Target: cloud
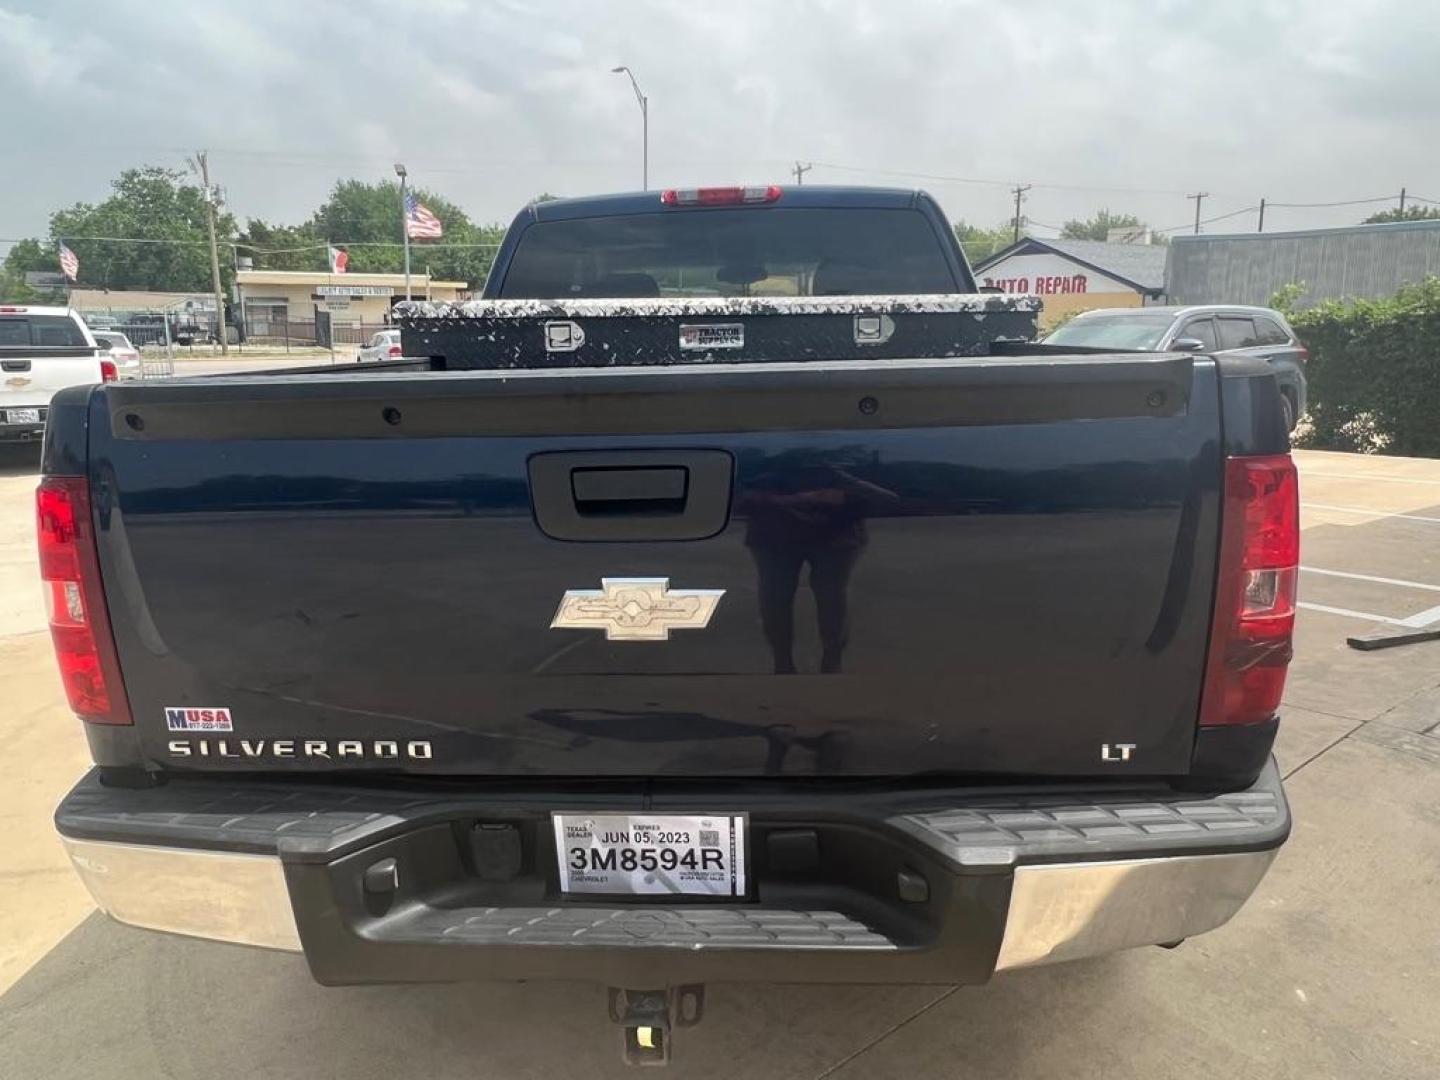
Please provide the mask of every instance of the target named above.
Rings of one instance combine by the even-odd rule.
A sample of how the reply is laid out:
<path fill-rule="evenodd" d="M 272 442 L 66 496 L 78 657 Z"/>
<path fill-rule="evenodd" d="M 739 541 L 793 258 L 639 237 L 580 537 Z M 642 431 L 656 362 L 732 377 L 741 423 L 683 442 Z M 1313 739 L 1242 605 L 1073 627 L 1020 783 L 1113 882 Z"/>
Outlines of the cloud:
<path fill-rule="evenodd" d="M 0 206 L 0 237 L 41 233 L 56 206 L 102 197 L 113 175 L 140 162 L 180 165 L 186 152 L 206 146 L 236 214 L 298 222 L 341 176 L 386 177 L 394 160 L 482 220 L 503 220 L 540 190 L 573 194 L 638 187 L 641 119 L 627 81 L 609 68 L 629 63 L 650 99 L 651 185 L 785 179 L 795 159 L 820 161 L 806 182 L 924 184 L 954 216 L 991 224 L 1011 213 L 1007 182 L 1032 183 L 1026 214 L 1053 225 L 1107 205 L 1167 227 L 1190 219 L 1186 191 L 1209 190 L 1207 216 L 1270 201 L 1309 202 L 1383 194 L 1404 185 L 1440 199 L 1440 148 L 1427 136 L 1440 79 L 1440 9 L 1382 0 L 1074 4 L 1053 0 L 1017 5 L 939 0 L 745 2 L 720 5 L 562 0 L 552 3 L 255 2 L 239 5 L 93 0 L 4 6 L 0 0 L 0 38 L 7 42 L 0 96 L 7 104 L 6 200 Z M 1364 209 L 1274 212 L 1275 228 L 1356 221 Z M 998 180 L 996 184 L 906 180 L 885 170 Z"/>

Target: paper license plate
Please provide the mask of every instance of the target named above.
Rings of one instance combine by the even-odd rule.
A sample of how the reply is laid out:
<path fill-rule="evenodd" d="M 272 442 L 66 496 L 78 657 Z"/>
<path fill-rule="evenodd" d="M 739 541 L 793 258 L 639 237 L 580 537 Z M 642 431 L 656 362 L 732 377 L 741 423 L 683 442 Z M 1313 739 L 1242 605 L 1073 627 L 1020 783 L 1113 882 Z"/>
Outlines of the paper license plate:
<path fill-rule="evenodd" d="M 746 891 L 746 820 L 744 815 L 683 816 L 556 813 L 553 817 L 562 892 L 570 893 L 598 893 L 631 895 L 674 894 L 741 897 Z"/>
<path fill-rule="evenodd" d="M 7 422 L 15 424 L 39 423 L 41 419 L 39 408 L 13 408 L 4 411 Z"/>

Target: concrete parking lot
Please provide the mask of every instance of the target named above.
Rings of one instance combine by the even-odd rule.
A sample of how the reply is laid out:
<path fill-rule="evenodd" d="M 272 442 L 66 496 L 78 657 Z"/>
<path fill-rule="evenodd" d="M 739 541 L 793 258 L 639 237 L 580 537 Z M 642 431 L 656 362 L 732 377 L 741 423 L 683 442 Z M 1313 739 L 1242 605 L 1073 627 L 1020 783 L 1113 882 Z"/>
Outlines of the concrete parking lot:
<path fill-rule="evenodd" d="M 678 1039 L 674 1075 L 686 1077 L 1134 1077 L 1418 1078 L 1440 1076 L 1440 641 L 1364 653 L 1346 647 L 1346 635 L 1440 622 L 1440 462 L 1301 452 L 1304 546 L 1303 605 L 1278 752 L 1295 815 L 1296 830 L 1257 895 L 1230 925 L 1170 952 L 1154 949 L 1005 976 L 979 988 L 711 987 L 705 1022 Z M 80 727 L 63 705 L 35 580 L 31 511 L 37 453 L 29 449 L 0 456 L 0 759 L 10 763 L 0 800 L 8 863 L 0 879 L 0 1075 L 29 1078 L 192 1077 L 599 1077 L 625 1074 L 600 987 L 570 984 L 326 989 L 313 984 L 300 957 L 155 935 L 113 924 L 95 913 L 51 833 L 49 811 L 88 762 Z"/>

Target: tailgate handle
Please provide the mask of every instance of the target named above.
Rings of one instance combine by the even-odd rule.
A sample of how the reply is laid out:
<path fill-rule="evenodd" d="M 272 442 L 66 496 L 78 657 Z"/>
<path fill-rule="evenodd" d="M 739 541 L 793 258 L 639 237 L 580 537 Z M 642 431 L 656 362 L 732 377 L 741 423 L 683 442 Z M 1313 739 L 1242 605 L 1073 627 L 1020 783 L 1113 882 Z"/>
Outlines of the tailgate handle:
<path fill-rule="evenodd" d="M 730 453 L 720 450 L 634 450 L 535 453 L 528 462 L 532 506 L 541 531 L 554 539 L 586 541 L 632 541 L 700 539 L 718 533 L 728 521 L 734 463 Z"/>
<path fill-rule="evenodd" d="M 11 360 L 0 361 L 0 370 L 9 373 L 23 373 L 31 370 L 31 361 L 27 359 Z"/>
<path fill-rule="evenodd" d="M 689 474 L 685 467 L 620 468 L 574 468 L 571 473 L 572 493 L 580 513 L 683 512 L 686 500 Z"/>

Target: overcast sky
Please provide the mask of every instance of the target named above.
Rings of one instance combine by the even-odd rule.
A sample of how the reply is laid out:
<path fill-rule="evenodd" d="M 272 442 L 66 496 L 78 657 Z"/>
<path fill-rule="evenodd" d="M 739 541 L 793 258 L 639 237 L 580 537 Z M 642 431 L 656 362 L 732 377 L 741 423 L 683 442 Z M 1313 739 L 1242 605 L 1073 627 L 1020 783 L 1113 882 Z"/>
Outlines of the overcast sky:
<path fill-rule="evenodd" d="M 615 64 L 630 64 L 650 99 L 650 186 L 786 180 L 796 158 L 817 163 L 805 181 L 925 186 L 953 217 L 990 225 L 1010 217 L 1009 183 L 1032 183 L 1025 211 L 1038 231 L 1106 205 L 1166 228 L 1193 216 L 1186 192 L 1207 190 L 1206 218 L 1259 202 L 1327 202 L 1399 192 L 1440 199 L 1440 149 L 1434 107 L 1440 96 L 1440 4 L 1370 0 L 1197 0 L 996 3 L 957 0 L 648 2 L 467 3 L 462 0 L 202 3 L 195 0 L 0 0 L 0 88 L 5 133 L 0 150 L 0 238 L 43 234 L 53 208 L 101 198 L 120 169 L 149 162 L 180 167 L 187 152 L 206 146 L 236 216 L 300 222 L 340 177 L 383 178 L 402 159 L 417 183 L 444 193 L 481 221 L 504 220 L 537 192 L 576 194 L 639 188 L 641 147 L 639 106 Z M 1378 206 L 1268 210 L 1267 230 L 1354 222 Z M 1253 212 L 1211 225 L 1207 231 L 1252 230 Z M 981 185 L 912 174 L 998 181 Z"/>

